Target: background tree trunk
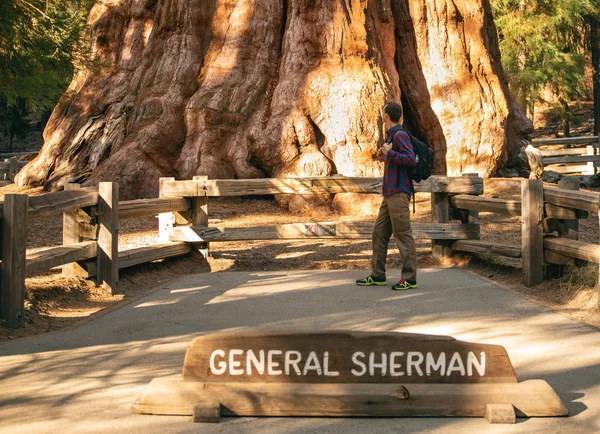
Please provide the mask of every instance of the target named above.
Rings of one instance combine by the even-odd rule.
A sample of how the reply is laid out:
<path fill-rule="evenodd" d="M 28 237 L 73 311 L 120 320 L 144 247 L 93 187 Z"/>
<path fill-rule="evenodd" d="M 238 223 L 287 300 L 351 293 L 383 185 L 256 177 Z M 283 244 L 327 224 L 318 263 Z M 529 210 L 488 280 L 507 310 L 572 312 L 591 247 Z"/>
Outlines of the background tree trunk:
<path fill-rule="evenodd" d="M 505 164 L 508 154 L 521 148 L 521 137 L 533 127 L 508 91 L 501 69 L 497 38 L 488 1 L 446 0 L 353 1 L 347 0 L 124 0 L 120 2 L 98 2 L 91 11 L 92 49 L 96 66 L 79 72 L 52 114 L 44 133 L 45 144 L 39 156 L 19 174 L 18 184 L 42 184 L 51 189 L 73 180 L 90 184 L 105 180 L 119 181 L 123 198 L 156 196 L 159 176 L 227 178 L 251 178 L 269 176 L 318 176 L 323 175 L 372 176 L 381 174 L 382 166 L 373 156 L 385 137 L 379 111 L 386 101 L 402 101 L 405 108 L 405 124 L 434 148 L 436 173 L 455 175 L 472 171 L 488 177 Z"/>

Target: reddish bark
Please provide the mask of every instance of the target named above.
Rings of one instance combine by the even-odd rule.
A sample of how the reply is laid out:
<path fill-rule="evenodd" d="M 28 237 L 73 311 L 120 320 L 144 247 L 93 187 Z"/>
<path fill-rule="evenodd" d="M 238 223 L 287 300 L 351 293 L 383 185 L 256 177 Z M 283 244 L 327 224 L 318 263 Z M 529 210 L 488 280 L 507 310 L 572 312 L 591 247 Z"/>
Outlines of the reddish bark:
<path fill-rule="evenodd" d="M 159 176 L 227 178 L 251 178 L 269 176 L 316 176 L 323 175 L 372 176 L 380 174 L 383 166 L 372 157 L 384 138 L 379 112 L 386 101 L 404 101 L 407 123 L 435 149 L 437 173 L 477 172 L 488 177 L 506 162 L 507 152 L 520 148 L 520 139 L 532 126 L 509 93 L 502 74 L 496 34 L 487 0 L 476 1 L 406 0 L 397 1 L 301 0 L 125 0 L 97 3 L 89 16 L 96 67 L 79 73 L 55 109 L 44 134 L 45 143 L 40 155 L 19 174 L 18 184 L 44 184 L 52 190 L 70 180 L 92 184 L 102 180 L 118 181 L 124 198 L 156 196 Z"/>

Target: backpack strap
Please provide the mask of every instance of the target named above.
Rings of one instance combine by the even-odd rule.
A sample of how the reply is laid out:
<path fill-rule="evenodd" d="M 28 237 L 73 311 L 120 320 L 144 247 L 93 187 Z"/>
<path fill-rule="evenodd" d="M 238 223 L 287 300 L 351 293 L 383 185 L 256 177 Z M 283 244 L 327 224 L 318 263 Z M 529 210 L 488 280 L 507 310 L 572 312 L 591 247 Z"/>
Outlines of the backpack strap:
<path fill-rule="evenodd" d="M 413 206 L 413 214 L 417 213 L 416 212 L 416 199 L 414 185 L 413 179 L 409 177 L 411 185 L 412 192 Z M 401 130 L 405 132 L 409 137 L 410 140 L 413 147 L 413 152 L 415 152 L 414 149 L 414 143 L 413 136 L 408 131 L 403 128 Z"/>
<path fill-rule="evenodd" d="M 412 135 L 406 130 L 402 128 L 395 133 L 391 135 L 386 139 L 386 143 L 393 143 L 393 139 L 397 133 L 398 134 L 401 131 L 405 132 L 409 137 L 411 144 L 413 147 L 413 153 L 414 151 L 414 143 Z M 410 182 L 411 186 L 413 203 L 413 214 L 417 213 L 416 212 L 416 201 L 414 185 L 412 178 L 409 177 Z"/>
<path fill-rule="evenodd" d="M 412 179 L 411 180 L 412 193 L 413 203 L 413 214 L 417 213 L 416 212 L 416 200 L 414 186 Z"/>

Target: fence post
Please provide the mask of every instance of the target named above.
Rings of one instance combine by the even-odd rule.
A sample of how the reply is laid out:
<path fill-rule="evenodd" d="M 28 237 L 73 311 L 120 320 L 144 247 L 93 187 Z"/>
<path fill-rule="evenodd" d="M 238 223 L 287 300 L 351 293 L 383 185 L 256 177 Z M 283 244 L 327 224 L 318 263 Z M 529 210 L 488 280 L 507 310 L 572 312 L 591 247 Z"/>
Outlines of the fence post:
<path fill-rule="evenodd" d="M 159 223 L 159 243 L 169 243 L 169 232 L 171 228 L 173 228 L 175 221 L 175 214 L 172 212 L 168 213 L 161 213 L 158 215 Z M 164 198 L 163 187 L 164 182 L 170 181 L 174 181 L 176 179 L 173 177 L 160 177 L 159 180 L 159 198 Z"/>
<path fill-rule="evenodd" d="M 596 173 L 595 162 L 596 161 L 591 161 L 587 163 L 588 168 L 587 169 L 586 174 L 593 175 Z M 592 156 L 596 154 L 596 151 L 595 146 L 591 145 L 587 145 L 589 146 L 586 146 L 586 151 L 588 156 Z"/>
<path fill-rule="evenodd" d="M 25 312 L 24 308 L 25 286 L 26 258 L 28 203 L 28 195 L 7 194 L 4 201 L 1 227 L 2 231 L 2 244 L 1 248 L 2 262 L 0 266 L 0 297 L 1 315 L 9 328 L 20 328 L 24 323 Z"/>
<path fill-rule="evenodd" d="M 9 162 L 8 179 L 12 185 L 12 183 L 14 183 L 16 175 L 17 175 L 19 170 L 18 164 L 18 158 L 16 157 L 12 157 L 8 160 Z"/>
<path fill-rule="evenodd" d="M 63 245 L 68 245 L 78 243 L 82 241 L 82 237 L 80 233 L 79 224 L 77 217 L 77 210 L 74 209 L 63 212 Z M 65 277 L 75 277 L 73 276 L 87 277 L 87 273 L 78 263 L 74 262 L 75 263 L 66 264 L 62 266 L 62 276 Z M 81 189 L 80 184 L 68 183 L 64 187 L 65 191 Z"/>
<path fill-rule="evenodd" d="M 475 224 L 479 225 L 480 224 L 479 217 L 479 211 L 470 210 L 466 210 L 466 218 L 461 218 L 461 223 Z M 465 173 L 461 176 L 466 177 L 479 177 L 479 173 Z M 480 234 L 479 232 L 477 239 L 480 239 Z"/>
<path fill-rule="evenodd" d="M 449 223 L 449 218 L 450 202 L 448 193 L 434 192 L 436 181 L 435 183 L 436 177 L 432 177 L 431 184 L 432 188 L 431 197 L 431 203 L 432 219 L 433 223 Z M 432 240 L 432 252 L 433 258 L 438 260 L 444 258 L 449 257 L 451 250 L 449 240 Z"/>
<path fill-rule="evenodd" d="M 191 198 L 192 204 L 192 211 L 191 216 L 192 226 L 208 226 L 208 196 L 199 196 Z M 204 258 L 208 258 L 210 245 L 207 243 L 200 243 L 195 246 L 203 256 Z M 193 181 L 204 181 L 208 180 L 208 176 L 193 176 Z"/>
<path fill-rule="evenodd" d="M 111 294 L 119 294 L 118 287 L 119 272 L 118 259 L 118 247 L 119 213 L 118 207 L 119 201 L 119 187 L 117 183 L 107 182 L 99 182 L 98 217 L 99 232 L 98 239 L 97 266 L 97 282 L 105 288 L 110 290 Z"/>
<path fill-rule="evenodd" d="M 530 287 L 534 286 L 542 282 L 543 278 L 543 211 L 544 207 L 543 194 L 543 184 L 542 180 L 522 180 L 521 185 L 522 207 L 522 257 L 524 281 L 525 286 Z"/>

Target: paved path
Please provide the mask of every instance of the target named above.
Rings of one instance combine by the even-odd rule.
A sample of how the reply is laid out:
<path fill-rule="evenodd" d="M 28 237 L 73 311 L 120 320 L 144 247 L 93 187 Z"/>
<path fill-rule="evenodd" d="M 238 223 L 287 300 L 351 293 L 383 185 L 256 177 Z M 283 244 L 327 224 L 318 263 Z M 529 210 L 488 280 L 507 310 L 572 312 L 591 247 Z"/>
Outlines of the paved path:
<path fill-rule="evenodd" d="M 352 283 L 364 273 L 357 271 L 233 272 L 188 276 L 136 302 L 89 322 L 78 328 L 22 341 L 0 344 L 0 433 L 181 433 L 185 432 L 328 433 L 394 433 L 398 432 L 457 433 L 586 433 L 600 432 L 600 332 L 564 318 L 464 271 L 428 269 L 421 272 L 419 289 L 396 293 L 387 288 L 359 288 Z M 572 417 L 520 419 L 516 425 L 491 425 L 479 418 L 330 419 L 320 418 L 229 418 L 216 425 L 191 423 L 187 417 L 131 415 L 128 407 L 153 377 L 179 374 L 187 343 L 200 333 L 256 327 L 264 329 L 295 330 L 343 329 L 397 331 L 451 335 L 460 340 L 503 345 L 507 350 L 520 381 L 534 378 L 548 381 L 567 405 Z"/>

